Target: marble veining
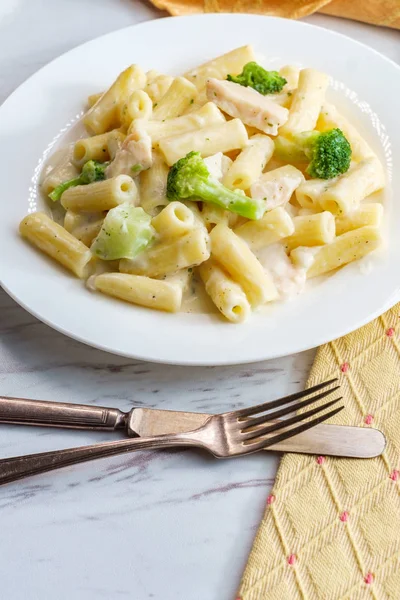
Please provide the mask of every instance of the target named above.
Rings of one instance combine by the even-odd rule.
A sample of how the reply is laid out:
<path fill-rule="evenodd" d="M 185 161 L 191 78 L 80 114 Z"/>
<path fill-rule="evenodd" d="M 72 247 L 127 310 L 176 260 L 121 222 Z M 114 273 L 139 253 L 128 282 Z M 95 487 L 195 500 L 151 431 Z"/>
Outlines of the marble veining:
<path fill-rule="evenodd" d="M 174 450 L 162 452 L 144 452 L 93 462 L 0 487 L 0 523 L 2 560 L 0 564 L 0 597 L 9 600 L 93 600 L 127 598 L 134 600 L 232 600 L 276 473 L 279 457 L 268 453 L 220 462 L 201 452 Z M 267 362 L 241 366 L 210 368 L 172 367 L 119 358 L 85 346 L 46 327 L 14 303 L 4 292 L 0 292 L 0 394 L 111 406 L 127 410 L 134 406 L 217 412 L 248 405 L 297 391 L 304 385 L 315 351 Z M 163 17 L 163 13 L 138 0 L 40 0 L 2 0 L 0 7 L 0 101 L 41 66 L 72 47 L 104 33 L 151 18 Z M 10 426 L 0 427 L 0 456 L 4 457 L 114 439 L 116 435 Z M 322 16 L 312 16 L 307 21 L 347 33 L 400 61 L 398 32 Z"/>

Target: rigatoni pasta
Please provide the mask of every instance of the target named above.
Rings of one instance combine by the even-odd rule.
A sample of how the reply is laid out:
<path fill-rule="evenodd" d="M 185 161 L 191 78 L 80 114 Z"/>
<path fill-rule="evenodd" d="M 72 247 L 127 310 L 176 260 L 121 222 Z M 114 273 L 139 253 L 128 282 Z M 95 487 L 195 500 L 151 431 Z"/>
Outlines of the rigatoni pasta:
<path fill-rule="evenodd" d="M 44 213 L 38 212 L 29 215 L 22 220 L 19 227 L 19 230 L 22 236 L 35 246 L 64 266 L 80 278 L 84 278 L 88 274 L 87 269 L 88 265 L 92 258 L 90 251 L 86 246 L 62 227 L 56 223 Z"/>
<path fill-rule="evenodd" d="M 187 268 L 192 268 L 200 264 L 209 258 L 210 254 L 209 245 L 209 237 L 206 231 L 201 228 L 196 228 L 184 235 L 179 237 L 175 240 L 162 240 L 133 260 L 123 259 L 120 263 L 120 268 L 121 272 L 141 275 L 145 275 L 149 277 L 158 277 L 178 271 Z"/>
<path fill-rule="evenodd" d="M 228 74 L 236 74 L 240 73 L 245 65 L 250 62 L 255 60 L 254 51 L 252 45 L 246 45 L 233 50 L 221 56 L 207 62 L 185 73 L 185 77 L 194 83 L 199 91 L 204 88 L 207 80 L 212 77 L 225 80 Z"/>
<path fill-rule="evenodd" d="M 210 237 L 212 245 L 212 257 L 221 264 L 236 282 L 241 285 L 249 301 L 252 306 L 257 306 L 277 299 L 278 295 L 277 291 L 271 277 L 264 270 L 256 257 L 244 242 L 230 229 L 225 225 L 220 222 L 211 232 Z"/>
<path fill-rule="evenodd" d="M 217 107 L 212 103 L 208 103 L 197 110 L 192 112 L 188 115 L 183 115 L 179 117 L 168 119 L 161 121 L 149 120 L 144 126 L 148 134 L 152 140 L 153 147 L 158 147 L 160 140 L 171 136 L 183 134 L 187 132 L 202 129 L 206 127 L 225 122 L 225 118 Z"/>
<path fill-rule="evenodd" d="M 180 202 L 170 202 L 159 214 L 152 219 L 152 225 L 159 234 L 160 238 L 173 239 L 182 236 L 195 228 L 196 224 L 195 217 L 192 211 L 187 206 Z"/>
<path fill-rule="evenodd" d="M 329 80 L 327 75 L 314 69 L 302 69 L 300 72 L 296 91 L 294 93 L 292 102 L 289 113 L 289 117 L 286 123 L 280 128 L 280 133 L 287 134 L 299 133 L 315 129 L 316 124 L 321 110 Z"/>
<path fill-rule="evenodd" d="M 372 227 L 363 227 L 343 234 L 339 236 L 330 244 L 308 249 L 298 247 L 291 252 L 291 258 L 296 265 L 305 266 L 307 278 L 312 278 L 329 272 L 361 258 L 378 248 L 381 242 L 381 235 L 379 229 Z"/>
<path fill-rule="evenodd" d="M 230 167 L 223 180 L 224 185 L 232 189 L 239 189 L 246 190 L 250 188 L 251 184 L 257 180 L 261 175 L 266 165 L 272 156 L 274 151 L 274 144 L 271 138 L 265 135 L 258 134 L 251 137 L 248 143 Z"/>
<path fill-rule="evenodd" d="M 157 209 L 168 204 L 168 200 L 166 194 L 167 179 L 169 170 L 165 162 L 159 153 L 153 150 L 153 156 L 152 165 L 149 169 L 145 170 L 140 173 L 140 201 L 141 205 L 148 214 L 154 215 Z"/>
<path fill-rule="evenodd" d="M 384 211 L 381 203 L 365 203 L 360 203 L 360 206 L 358 210 L 352 212 L 346 216 L 341 216 L 336 218 L 336 235 L 340 235 L 349 231 L 366 226 L 372 226 L 378 228 L 381 226 Z"/>
<path fill-rule="evenodd" d="M 231 323 L 242 323 L 262 306 L 303 292 L 306 280 L 327 274 L 374 251 L 382 243 L 380 230 L 384 211 L 380 196 L 368 197 L 386 186 L 386 174 L 375 152 L 354 125 L 329 101 L 329 76 L 315 69 L 283 64 L 278 70 L 267 70 L 256 62 L 253 48 L 247 44 L 178 75 L 143 70 L 137 65 L 130 65 L 105 91 L 88 96 L 89 109 L 81 121 L 88 132 L 51 158 L 43 171 L 41 189 L 55 220 L 43 213 L 31 213 L 20 222 L 20 233 L 24 238 L 87 282 L 88 289 L 146 308 L 172 313 L 205 303 L 202 312 L 214 311 Z"/>
<path fill-rule="evenodd" d="M 80 185 L 66 190 L 63 194 L 61 202 L 64 208 L 76 211 L 91 212 L 109 210 L 123 203 L 132 203 L 135 199 L 137 195 L 137 189 L 133 179 L 125 175 L 119 175 L 110 179 L 93 183 L 90 185 Z"/>
<path fill-rule="evenodd" d="M 249 221 L 235 228 L 234 232 L 246 242 L 253 251 L 270 245 L 290 236 L 294 233 L 295 228 L 293 220 L 287 211 L 282 207 L 278 207 L 266 213 L 260 220 L 254 221 Z"/>
<path fill-rule="evenodd" d="M 210 126 L 199 130 L 165 138 L 160 141 L 159 147 L 165 158 L 168 165 L 172 165 L 189 152 L 193 150 L 199 152 L 204 157 L 210 156 L 219 152 L 225 153 L 237 149 L 241 149 L 247 144 L 248 140 L 247 132 L 242 122 L 238 119 L 233 119 L 230 121 Z"/>
<path fill-rule="evenodd" d="M 353 165 L 347 173 L 343 175 L 332 185 L 327 187 L 318 198 L 318 201 L 323 210 L 328 210 L 334 214 L 341 214 L 345 215 L 357 208 L 362 200 L 373 193 L 381 189 L 385 186 L 385 175 L 381 164 L 376 157 L 370 157 L 357 164 Z"/>
<path fill-rule="evenodd" d="M 79 171 L 75 164 L 72 162 L 73 148 L 71 145 L 56 161 L 54 165 L 43 179 L 40 186 L 43 194 L 46 197 L 53 192 L 55 188 L 67 180 L 71 180 L 79 175 Z"/>
<path fill-rule="evenodd" d="M 239 284 L 232 280 L 226 272 L 213 260 L 210 259 L 200 265 L 199 269 L 199 273 L 204 284 L 206 291 L 213 301 L 218 310 L 230 321 L 236 323 L 244 322 L 251 312 L 251 307 L 245 293 Z"/>
<path fill-rule="evenodd" d="M 187 79 L 183 77 L 176 77 L 165 94 L 157 104 L 157 105 L 153 112 L 153 118 L 156 120 L 170 119 L 182 115 L 186 108 L 195 100 L 197 93 L 196 87 Z"/>
<path fill-rule="evenodd" d="M 84 123 L 89 132 L 95 134 L 100 134 L 120 125 L 119 112 L 119 105 L 127 100 L 130 95 L 134 90 L 143 88 L 146 82 L 146 76 L 142 70 L 136 65 L 132 65 L 121 73 L 112 85 L 97 101 L 88 112 L 84 118 Z"/>
<path fill-rule="evenodd" d="M 171 312 L 175 312 L 179 311 L 182 301 L 183 289 L 181 285 L 168 281 L 154 279 L 144 276 L 121 273 L 104 273 L 93 277 L 93 284 L 95 289 L 103 293 L 128 302 L 149 308 Z"/>
<path fill-rule="evenodd" d="M 360 161 L 375 156 L 375 154 L 369 145 L 360 134 L 354 125 L 347 120 L 344 116 L 340 114 L 336 107 L 330 103 L 324 102 L 321 109 L 317 123 L 318 130 L 323 131 L 327 131 L 338 127 L 344 134 L 350 143 L 352 150 L 352 158 L 356 161 Z"/>
<path fill-rule="evenodd" d="M 120 107 L 120 121 L 122 126 L 129 130 L 129 128 L 134 120 L 139 119 L 150 119 L 153 112 L 153 104 L 149 95 L 143 90 L 135 90 L 129 97 Z"/>
<path fill-rule="evenodd" d="M 300 246 L 317 246 L 332 243 L 335 237 L 335 220 L 333 214 L 327 211 L 308 216 L 298 216 L 293 218 L 294 232 L 284 240 L 284 246 L 289 251 Z"/>
<path fill-rule="evenodd" d="M 93 160 L 104 162 L 110 160 L 109 144 L 111 139 L 120 141 L 122 143 L 125 138 L 124 134 L 117 130 L 113 131 L 91 137 L 78 140 L 74 145 L 73 156 L 73 161 L 76 166 L 80 167 L 88 161 Z"/>

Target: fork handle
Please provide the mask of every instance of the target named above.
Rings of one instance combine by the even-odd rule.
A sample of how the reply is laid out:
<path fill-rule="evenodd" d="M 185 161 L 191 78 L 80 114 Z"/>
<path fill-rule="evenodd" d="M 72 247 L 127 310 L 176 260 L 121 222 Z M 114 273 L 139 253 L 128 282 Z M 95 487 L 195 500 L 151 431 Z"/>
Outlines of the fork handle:
<path fill-rule="evenodd" d="M 118 409 L 96 406 L 26 399 L 0 396 L 0 423 L 35 425 L 79 429 L 86 429 L 111 431 L 125 427 L 127 415 Z"/>
<path fill-rule="evenodd" d="M 144 438 L 135 438 L 102 443 L 86 446 L 46 452 L 3 459 L 0 460 L 0 485 L 18 480 L 28 476 L 39 474 L 72 465 L 142 449 L 158 449 L 177 446 L 201 446 L 201 442 L 194 439 L 192 435 L 183 433 L 181 434 L 167 435 Z"/>

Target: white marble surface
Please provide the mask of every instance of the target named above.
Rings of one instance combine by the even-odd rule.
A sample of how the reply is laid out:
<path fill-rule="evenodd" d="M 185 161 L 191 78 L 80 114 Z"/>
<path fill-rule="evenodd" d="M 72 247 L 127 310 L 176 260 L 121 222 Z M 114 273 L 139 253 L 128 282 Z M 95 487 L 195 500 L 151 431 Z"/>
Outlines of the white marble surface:
<path fill-rule="evenodd" d="M 192 452 L 177 452 L 143 453 L 70 468 L 0 488 L 0 597 L 9 600 L 89 600 L 127 598 L 134 600 L 229 600 L 233 598 L 278 465 L 278 457 L 265 454 L 222 463 Z M 138 405 L 216 412 L 289 393 L 302 387 L 314 355 L 312 351 L 283 359 L 240 367 L 212 368 L 183 368 L 142 363 L 116 357 L 88 348 L 55 332 L 31 317 L 0 291 L 0 394 L 108 405 L 125 409 Z M 68 49 L 106 32 L 164 14 L 146 4 L 132 0 L 0 0 L 0 101 L 37 69 Z M 0 456 L 7 456 L 76 445 L 107 438 L 107 434 L 76 433 L 3 426 L 0 431 Z M 357 38 L 400 62 L 399 32 L 315 15 L 306 20 Z"/>

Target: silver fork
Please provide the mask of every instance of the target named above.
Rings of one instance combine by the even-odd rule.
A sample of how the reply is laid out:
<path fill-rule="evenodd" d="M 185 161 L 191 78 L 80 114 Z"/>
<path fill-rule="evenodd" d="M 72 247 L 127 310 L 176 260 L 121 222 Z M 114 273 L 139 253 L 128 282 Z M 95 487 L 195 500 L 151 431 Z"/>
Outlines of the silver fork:
<path fill-rule="evenodd" d="M 326 390 L 316 395 L 312 395 L 338 380 L 334 379 L 308 389 L 277 400 L 230 412 L 210 416 L 200 428 L 187 432 L 108 442 L 87 446 L 9 458 L 0 460 L 0 485 L 29 476 L 88 461 L 142 449 L 158 449 L 177 446 L 197 447 L 207 450 L 217 458 L 227 458 L 254 453 L 305 431 L 335 415 L 345 407 L 341 406 L 327 412 L 323 412 L 341 400 L 340 397 L 284 420 L 272 423 L 271 422 L 317 402 L 334 392 L 339 386 Z M 264 414 L 253 418 L 249 417 L 260 413 Z"/>

